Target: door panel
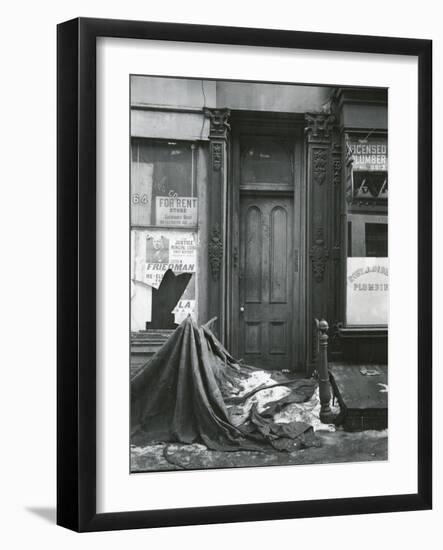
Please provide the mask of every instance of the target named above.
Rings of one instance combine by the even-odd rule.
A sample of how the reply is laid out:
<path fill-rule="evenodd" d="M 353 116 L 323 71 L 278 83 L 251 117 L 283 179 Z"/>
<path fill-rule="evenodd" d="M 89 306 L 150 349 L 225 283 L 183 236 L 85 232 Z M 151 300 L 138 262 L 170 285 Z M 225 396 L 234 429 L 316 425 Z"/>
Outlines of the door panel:
<path fill-rule="evenodd" d="M 293 202 L 291 197 L 261 196 L 242 196 L 240 207 L 240 286 L 239 290 L 240 302 L 240 354 L 246 363 L 269 369 L 292 369 L 291 361 L 293 302 Z"/>
<path fill-rule="evenodd" d="M 249 303 L 260 303 L 261 299 L 262 275 L 261 269 L 263 260 L 262 255 L 263 250 L 262 243 L 262 214 L 260 209 L 254 206 L 250 206 L 247 210 L 245 224 L 245 236 L 247 244 L 245 251 L 245 277 L 249 284 L 245 288 L 245 300 Z"/>
<path fill-rule="evenodd" d="M 283 207 L 279 206 L 272 209 L 270 217 L 270 303 L 287 303 L 287 275 L 288 271 L 287 260 L 287 232 L 288 234 L 287 212 Z"/>

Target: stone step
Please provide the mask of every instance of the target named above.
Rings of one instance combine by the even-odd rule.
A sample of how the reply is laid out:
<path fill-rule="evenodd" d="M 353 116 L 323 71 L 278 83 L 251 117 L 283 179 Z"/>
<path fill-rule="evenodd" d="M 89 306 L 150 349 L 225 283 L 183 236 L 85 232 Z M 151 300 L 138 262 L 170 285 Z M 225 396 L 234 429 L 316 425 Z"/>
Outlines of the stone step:
<path fill-rule="evenodd" d="M 381 430 L 388 428 L 388 372 L 387 365 L 373 364 L 362 364 L 330 363 L 329 367 L 331 383 L 334 394 L 340 404 L 341 412 L 338 421 L 346 431 Z"/>

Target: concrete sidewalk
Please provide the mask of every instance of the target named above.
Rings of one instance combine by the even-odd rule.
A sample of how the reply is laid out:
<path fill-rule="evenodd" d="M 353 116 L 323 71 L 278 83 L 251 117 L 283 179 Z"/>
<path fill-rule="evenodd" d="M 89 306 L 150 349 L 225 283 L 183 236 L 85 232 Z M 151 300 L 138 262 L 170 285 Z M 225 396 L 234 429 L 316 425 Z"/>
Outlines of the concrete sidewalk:
<path fill-rule="evenodd" d="M 340 430 L 333 432 L 319 430 L 315 432 L 316 440 L 315 446 L 290 452 L 281 452 L 273 450 L 268 450 L 263 452 L 249 451 L 224 452 L 210 450 L 202 444 L 187 445 L 170 443 L 131 446 L 131 472 L 137 472 L 176 470 L 188 470 L 222 468 L 275 466 L 305 464 L 341 463 L 350 462 L 383 461 L 388 459 L 388 437 L 387 430 L 381 431 L 368 431 L 351 433 Z"/>

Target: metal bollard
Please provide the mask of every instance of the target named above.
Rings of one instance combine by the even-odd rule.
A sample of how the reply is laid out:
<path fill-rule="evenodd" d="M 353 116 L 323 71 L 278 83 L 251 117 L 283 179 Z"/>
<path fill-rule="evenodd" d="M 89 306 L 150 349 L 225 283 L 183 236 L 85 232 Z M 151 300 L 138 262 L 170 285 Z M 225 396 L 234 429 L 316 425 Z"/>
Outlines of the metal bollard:
<path fill-rule="evenodd" d="M 329 424 L 333 422 L 335 417 L 330 407 L 331 395 L 331 389 L 329 377 L 328 360 L 327 354 L 328 346 L 328 334 L 327 334 L 329 327 L 327 321 L 323 319 L 321 319 L 318 326 L 319 332 L 319 352 L 318 365 L 319 387 L 319 393 L 321 406 L 320 419 L 322 423 Z"/>

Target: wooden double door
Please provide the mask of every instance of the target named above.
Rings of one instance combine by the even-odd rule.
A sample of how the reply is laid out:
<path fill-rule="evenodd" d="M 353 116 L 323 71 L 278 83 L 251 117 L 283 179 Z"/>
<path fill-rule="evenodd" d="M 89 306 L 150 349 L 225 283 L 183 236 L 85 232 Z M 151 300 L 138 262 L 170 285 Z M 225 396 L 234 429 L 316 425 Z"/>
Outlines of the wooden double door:
<path fill-rule="evenodd" d="M 297 335 L 295 330 L 294 299 L 298 282 L 298 251 L 294 247 L 294 197 L 286 194 L 268 194 L 262 192 L 250 194 L 240 195 L 239 240 L 240 244 L 239 265 L 239 307 L 238 340 L 239 354 L 248 364 L 268 369 L 294 369 Z"/>

